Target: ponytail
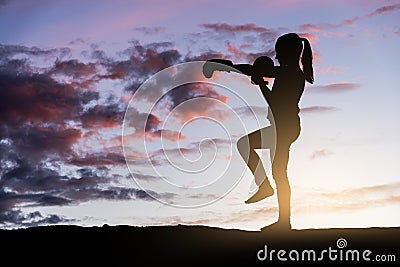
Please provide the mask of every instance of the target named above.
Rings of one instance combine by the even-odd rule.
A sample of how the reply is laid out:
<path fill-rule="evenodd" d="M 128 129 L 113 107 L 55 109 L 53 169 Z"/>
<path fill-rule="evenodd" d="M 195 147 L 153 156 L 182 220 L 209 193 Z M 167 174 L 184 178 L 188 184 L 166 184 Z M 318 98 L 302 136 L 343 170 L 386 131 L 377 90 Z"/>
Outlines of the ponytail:
<path fill-rule="evenodd" d="M 301 40 L 304 44 L 303 52 L 302 55 L 301 60 L 303 67 L 303 72 L 305 76 L 306 81 L 307 81 L 312 84 L 314 81 L 313 69 L 312 64 L 312 53 L 311 46 L 307 38 L 301 38 Z"/>

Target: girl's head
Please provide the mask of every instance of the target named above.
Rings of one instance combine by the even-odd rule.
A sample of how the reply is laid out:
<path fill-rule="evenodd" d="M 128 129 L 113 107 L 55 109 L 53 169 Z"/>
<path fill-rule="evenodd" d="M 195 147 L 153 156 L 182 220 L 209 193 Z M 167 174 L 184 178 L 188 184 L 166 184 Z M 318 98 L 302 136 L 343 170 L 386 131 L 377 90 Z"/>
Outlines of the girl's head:
<path fill-rule="evenodd" d="M 279 37 L 275 45 L 276 57 L 281 65 L 298 65 L 301 55 L 301 61 L 303 66 L 303 70 L 305 78 L 308 82 L 313 83 L 314 79 L 313 75 L 312 58 L 312 52 L 311 47 L 309 41 L 305 38 L 300 38 L 297 34 L 293 33 L 289 33 Z"/>

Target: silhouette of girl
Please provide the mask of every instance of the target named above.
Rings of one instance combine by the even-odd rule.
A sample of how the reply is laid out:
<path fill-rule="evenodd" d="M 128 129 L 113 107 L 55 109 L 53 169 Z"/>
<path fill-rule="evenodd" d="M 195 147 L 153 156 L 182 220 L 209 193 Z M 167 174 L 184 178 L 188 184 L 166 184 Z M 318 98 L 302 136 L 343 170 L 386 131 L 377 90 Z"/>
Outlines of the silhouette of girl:
<path fill-rule="evenodd" d="M 308 40 L 300 37 L 294 33 L 289 33 L 279 37 L 275 45 L 276 57 L 280 66 L 273 66 L 273 61 L 269 58 L 264 56 L 257 59 L 253 65 L 245 64 L 234 64 L 228 60 L 211 60 L 218 63 L 226 65 L 246 75 L 251 76 L 251 80 L 260 87 L 262 93 L 269 105 L 269 117 L 272 126 L 263 128 L 240 138 L 237 143 L 238 151 L 254 175 L 259 190 L 245 202 L 253 203 L 273 195 L 274 191 L 269 181 L 259 157 L 254 149 L 270 149 L 272 164 L 272 174 L 276 184 L 279 212 L 279 218 L 275 225 L 285 229 L 291 229 L 290 216 L 290 206 L 291 190 L 287 174 L 287 168 L 291 144 L 298 138 L 301 131 L 298 105 L 304 90 L 305 82 L 313 83 L 312 53 L 310 44 Z M 267 86 L 262 77 L 276 78 L 271 91 Z M 300 58 L 302 67 L 300 69 Z M 229 70 L 223 68 L 219 70 Z"/>

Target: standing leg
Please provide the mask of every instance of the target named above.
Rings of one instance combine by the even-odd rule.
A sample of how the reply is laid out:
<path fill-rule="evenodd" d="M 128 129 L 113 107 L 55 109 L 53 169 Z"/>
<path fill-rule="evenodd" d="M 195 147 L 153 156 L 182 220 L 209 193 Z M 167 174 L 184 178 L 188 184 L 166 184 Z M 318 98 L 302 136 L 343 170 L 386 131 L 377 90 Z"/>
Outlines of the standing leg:
<path fill-rule="evenodd" d="M 290 219 L 291 213 L 290 208 L 291 194 L 291 190 L 288 178 L 287 172 L 287 168 L 289 157 L 290 144 L 286 145 L 282 145 L 278 144 L 272 166 L 272 172 L 276 185 L 279 210 L 279 216 L 278 223 L 285 227 L 290 227 Z"/>
<path fill-rule="evenodd" d="M 274 145 L 275 135 L 273 127 L 267 127 L 260 130 L 254 132 L 239 139 L 237 144 L 238 150 L 240 154 L 246 163 L 253 174 L 255 178 L 255 182 L 259 187 L 258 191 L 251 197 L 246 201 L 247 204 L 257 202 L 265 198 L 273 195 L 274 191 L 270 184 L 264 168 L 263 164 L 258 155 L 255 151 L 255 149 L 264 149 L 269 148 Z"/>

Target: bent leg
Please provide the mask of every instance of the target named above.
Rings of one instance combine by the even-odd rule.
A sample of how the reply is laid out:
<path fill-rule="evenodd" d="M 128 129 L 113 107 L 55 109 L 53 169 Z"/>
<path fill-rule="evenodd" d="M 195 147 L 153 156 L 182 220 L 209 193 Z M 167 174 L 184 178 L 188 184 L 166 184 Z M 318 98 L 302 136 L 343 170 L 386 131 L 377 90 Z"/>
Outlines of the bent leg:
<path fill-rule="evenodd" d="M 261 200 L 265 198 L 273 195 L 274 191 L 270 184 L 268 179 L 262 162 L 258 155 L 255 151 L 255 149 L 264 149 L 268 148 L 271 150 L 275 150 L 270 147 L 274 147 L 275 133 L 273 127 L 266 127 L 243 137 L 239 139 L 237 144 L 238 150 L 240 154 L 253 174 L 255 178 L 255 182 L 259 187 L 258 191 L 250 198 L 245 203 L 253 203 Z"/>

